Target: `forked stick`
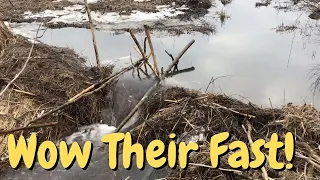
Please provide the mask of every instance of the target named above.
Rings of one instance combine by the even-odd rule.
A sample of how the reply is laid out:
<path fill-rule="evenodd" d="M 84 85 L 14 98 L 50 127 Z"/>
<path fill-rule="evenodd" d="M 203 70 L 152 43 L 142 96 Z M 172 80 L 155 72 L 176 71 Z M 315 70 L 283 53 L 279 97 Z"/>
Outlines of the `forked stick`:
<path fill-rule="evenodd" d="M 195 41 L 196 40 L 192 40 L 182 51 L 179 55 L 171 64 L 160 78 L 145 94 L 139 102 L 133 109 L 129 114 L 121 123 L 117 128 L 115 131 L 115 132 L 119 132 L 132 117 L 137 111 L 138 109 L 146 100 L 151 94 L 160 84 L 167 76 L 168 74 L 174 66 L 178 63 L 181 58 L 185 53 L 192 45 Z"/>

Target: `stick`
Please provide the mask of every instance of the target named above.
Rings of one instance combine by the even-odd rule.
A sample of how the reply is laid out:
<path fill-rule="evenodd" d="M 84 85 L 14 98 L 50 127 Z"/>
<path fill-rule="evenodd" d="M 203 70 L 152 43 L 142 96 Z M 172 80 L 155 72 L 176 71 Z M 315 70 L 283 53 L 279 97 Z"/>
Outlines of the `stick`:
<path fill-rule="evenodd" d="M 195 67 L 192 67 L 188 68 L 176 71 L 169 73 L 168 73 L 167 77 L 171 77 L 176 75 L 184 73 L 191 72 L 195 70 Z"/>
<path fill-rule="evenodd" d="M 229 169 L 219 168 L 218 167 L 219 170 L 228 172 L 232 172 L 242 175 L 243 174 L 242 171 Z M 195 166 L 208 168 L 213 169 L 213 167 L 211 166 L 206 165 L 202 164 L 188 163 L 190 165 Z"/>
<path fill-rule="evenodd" d="M 174 66 L 178 63 L 179 63 L 179 61 L 181 58 L 186 52 L 195 42 L 195 40 L 193 40 L 188 44 L 187 44 L 178 56 L 172 63 L 170 67 L 171 68 L 168 68 L 166 72 L 163 74 L 168 74 L 169 72 L 172 68 Z"/>
<path fill-rule="evenodd" d="M 143 104 L 148 97 L 160 84 L 163 79 L 165 79 L 165 78 L 169 72 L 172 68 L 172 67 L 176 65 L 183 55 L 191 46 L 195 41 L 196 40 L 192 40 L 182 51 L 178 57 L 178 58 L 175 59 L 165 72 L 155 84 L 150 88 L 149 89 L 142 98 L 139 102 L 133 109 L 129 114 L 121 123 L 117 128 L 115 131 L 115 132 L 119 132 L 124 126 L 132 117 L 137 111 L 139 107 Z"/>
<path fill-rule="evenodd" d="M 142 49 L 142 48 L 139 43 L 132 31 L 133 30 L 129 30 L 129 32 L 131 36 L 134 41 L 140 52 L 144 59 L 145 57 L 146 59 L 145 54 L 145 53 Z"/>
<path fill-rule="evenodd" d="M 165 51 L 167 54 L 172 60 L 173 62 L 174 60 L 174 58 L 172 54 L 170 54 L 166 49 Z M 178 65 L 176 65 L 173 71 L 178 71 Z"/>
<path fill-rule="evenodd" d="M 50 123 L 38 125 L 25 127 L 16 128 L 8 130 L 2 130 L 0 131 L 0 135 L 8 134 L 19 131 L 33 129 L 47 127 L 55 126 L 58 125 L 58 122 L 53 122 L 55 123 Z"/>
<path fill-rule="evenodd" d="M 241 115 L 250 118 L 248 119 L 255 118 L 257 117 L 252 115 L 251 115 L 238 112 L 238 111 L 233 110 L 221 105 L 216 103 L 211 103 L 214 105 L 220 108 L 233 112 L 233 113 Z M 214 107 L 208 105 L 200 104 L 198 104 L 205 107 L 214 108 Z"/>
<path fill-rule="evenodd" d="M 252 132 L 252 126 L 251 124 L 247 119 L 246 123 L 248 128 L 247 135 L 250 145 L 251 147 L 253 143 L 253 142 L 251 134 Z M 269 180 L 269 177 L 265 167 L 263 166 L 261 169 L 263 173 L 263 176 L 265 180 Z"/>
<path fill-rule="evenodd" d="M 129 32 L 137 47 L 138 47 L 138 51 L 140 52 L 138 52 L 145 60 L 144 64 L 145 66 L 146 71 L 147 73 L 147 69 L 146 65 L 148 65 L 158 79 L 159 79 L 159 75 L 157 74 L 157 70 L 151 66 L 151 65 L 148 60 L 149 58 L 147 60 L 146 55 L 146 44 L 144 44 L 144 50 L 142 50 L 142 49 L 139 42 L 137 40 L 133 32 L 131 31 L 133 30 L 129 30 Z M 142 63 L 141 66 L 139 68 L 143 65 Z"/>
<path fill-rule="evenodd" d="M 154 68 L 157 74 L 155 74 L 159 77 L 160 75 L 158 67 L 158 63 L 157 62 L 156 57 L 153 46 L 151 39 L 149 28 L 146 24 L 144 27 L 145 27 L 145 31 L 150 48 L 151 52 L 151 53 L 153 57 L 154 64 Z"/>
<path fill-rule="evenodd" d="M 100 69 L 101 65 L 100 67 L 100 60 L 98 50 L 96 43 L 95 31 L 95 27 L 94 27 L 92 19 L 91 14 L 87 0 L 84 0 L 86 9 L 87 10 L 88 20 L 89 18 L 90 27 L 92 35 L 92 39 L 95 52 L 96 58 L 97 67 Z"/>

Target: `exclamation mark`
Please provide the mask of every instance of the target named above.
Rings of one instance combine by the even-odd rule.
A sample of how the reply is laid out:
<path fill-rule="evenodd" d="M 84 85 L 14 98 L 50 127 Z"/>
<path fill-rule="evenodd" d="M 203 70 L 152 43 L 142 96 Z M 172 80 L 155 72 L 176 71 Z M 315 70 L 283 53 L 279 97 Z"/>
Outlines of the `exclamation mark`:
<path fill-rule="evenodd" d="M 293 134 L 289 132 L 289 133 L 286 134 L 285 139 L 285 155 L 288 162 L 287 166 L 286 164 L 286 169 L 290 169 L 289 170 L 293 168 L 293 166 L 292 162 L 294 157 L 295 143 L 294 139 Z"/>

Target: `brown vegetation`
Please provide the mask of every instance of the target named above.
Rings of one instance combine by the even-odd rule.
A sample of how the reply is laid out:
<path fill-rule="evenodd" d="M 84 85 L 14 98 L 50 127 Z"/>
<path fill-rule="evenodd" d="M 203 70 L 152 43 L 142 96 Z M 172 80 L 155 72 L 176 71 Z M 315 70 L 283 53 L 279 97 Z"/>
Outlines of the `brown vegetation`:
<path fill-rule="evenodd" d="M 277 133 L 282 141 L 286 132 L 293 132 L 296 138 L 296 157 L 293 162 L 294 166 L 294 170 L 276 171 L 271 169 L 267 166 L 265 167 L 269 178 L 276 179 L 280 178 L 287 179 L 318 179 L 320 176 L 320 163 L 319 159 L 320 151 L 319 147 L 320 113 L 315 108 L 309 105 L 298 106 L 288 105 L 280 109 L 263 109 L 251 104 L 246 104 L 240 101 L 221 94 L 204 94 L 196 91 L 188 90 L 181 88 L 164 88 L 153 95 L 144 106 L 145 112 L 141 115 L 141 119 L 149 119 L 144 123 L 135 129 L 133 134 L 136 141 L 145 145 L 149 144 L 153 139 L 159 139 L 168 143 L 169 141 L 168 135 L 175 132 L 181 141 L 186 141 L 192 135 L 203 133 L 206 138 L 203 142 L 199 142 L 201 151 L 193 153 L 190 157 L 190 163 L 192 163 L 187 170 L 178 169 L 174 170 L 168 175 L 169 179 L 264 179 L 263 174 L 261 170 L 233 170 L 228 164 L 228 155 L 222 156 L 220 169 L 214 169 L 210 168 L 209 142 L 211 137 L 216 134 L 223 132 L 230 132 L 232 138 L 230 141 L 240 140 L 246 142 L 249 146 L 248 131 L 250 125 L 254 128 L 251 133 L 253 141 L 264 138 L 267 142 L 272 133 Z M 286 162 L 284 152 L 280 150 L 279 161 Z"/>
<path fill-rule="evenodd" d="M 55 141 L 66 135 L 70 134 L 75 131 L 81 126 L 90 124 L 100 122 L 100 110 L 107 102 L 108 87 L 89 97 L 85 97 L 60 111 L 38 121 L 32 121 L 37 117 L 44 113 L 42 112 L 47 112 L 58 106 L 62 105 L 79 92 L 91 85 L 103 77 L 107 77 L 112 72 L 112 67 L 107 67 L 103 68 L 101 75 L 95 69 L 87 68 L 83 65 L 84 60 L 76 55 L 72 50 L 48 46 L 41 43 L 36 43 L 31 53 L 30 60 L 22 73 L 3 94 L 0 98 L 0 128 L 5 130 L 14 128 L 40 126 L 48 125 L 49 127 L 32 128 L 19 132 L 15 132 L 16 135 L 22 135 L 29 136 L 32 132 L 37 133 L 40 141 L 47 140 L 51 140 Z M 1 92 L 16 75 L 21 69 L 23 65 L 26 61 L 30 52 L 31 42 L 22 37 L 13 35 L 10 41 L 1 38 L 1 42 L 8 42 L 5 46 L 1 46 L 3 52 L 0 57 L 0 86 Z M 1 135 L 0 157 L 5 156 L 6 150 L 6 137 Z M 1 162 L 2 165 L 6 162 Z"/>

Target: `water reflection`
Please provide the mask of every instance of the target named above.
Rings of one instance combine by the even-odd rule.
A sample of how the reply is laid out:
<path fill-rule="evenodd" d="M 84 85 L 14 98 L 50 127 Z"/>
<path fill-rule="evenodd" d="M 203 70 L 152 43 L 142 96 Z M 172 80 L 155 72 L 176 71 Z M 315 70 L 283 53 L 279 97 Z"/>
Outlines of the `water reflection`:
<path fill-rule="evenodd" d="M 270 107 L 269 97 L 275 107 L 291 102 L 299 104 L 304 103 L 314 103 L 316 107 L 320 107 L 320 102 L 318 98 L 314 98 L 310 88 L 311 83 L 307 77 L 312 65 L 319 62 L 313 56 L 318 44 L 311 41 L 307 47 L 302 34 L 279 34 L 273 29 L 282 23 L 287 24 L 295 22 L 297 18 L 304 23 L 308 21 L 307 15 L 300 12 L 284 12 L 265 7 L 255 8 L 255 1 L 235 1 L 225 7 L 217 6 L 231 16 L 219 30 L 217 34 L 212 36 L 206 36 L 197 33 L 175 37 L 154 33 L 152 37 L 160 65 L 166 67 L 172 60 L 165 54 L 165 50 L 176 56 L 180 51 L 191 39 L 196 39 L 195 43 L 182 59 L 178 68 L 182 69 L 194 66 L 196 71 L 189 73 L 175 76 L 173 80 L 186 87 L 205 91 L 212 77 L 228 76 L 228 78 L 220 78 L 215 83 L 214 92 L 222 92 L 259 105 Z M 106 62 L 113 61 L 117 63 L 117 69 L 131 63 L 130 54 L 135 60 L 139 56 L 133 48 L 134 43 L 129 34 L 115 35 L 107 32 L 99 31 L 96 35 L 101 58 Z M 40 40 L 48 44 L 72 48 L 82 55 L 88 57 L 88 63 L 94 65 L 95 61 L 90 32 L 84 29 L 64 28 L 66 29 L 48 30 Z M 215 16 L 216 9 L 212 9 L 209 15 Z M 143 42 L 144 36 L 138 36 L 139 41 Z"/>

